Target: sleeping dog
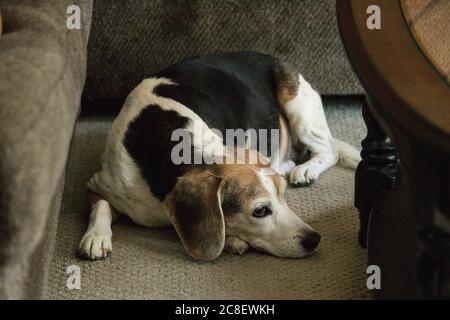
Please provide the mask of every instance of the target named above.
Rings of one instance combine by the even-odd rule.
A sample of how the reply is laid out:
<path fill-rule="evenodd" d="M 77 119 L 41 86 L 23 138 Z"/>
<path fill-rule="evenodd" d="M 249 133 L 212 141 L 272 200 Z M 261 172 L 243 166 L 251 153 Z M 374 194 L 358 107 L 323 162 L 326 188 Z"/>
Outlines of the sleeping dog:
<path fill-rule="evenodd" d="M 360 160 L 358 151 L 349 145 L 332 137 L 326 121 L 320 96 L 297 70 L 288 64 L 268 55 L 250 52 L 212 54 L 188 59 L 164 69 L 152 77 L 144 80 L 129 94 L 119 115 L 112 124 L 102 161 L 102 169 L 88 181 L 89 226 L 79 245 L 80 256 L 93 260 L 107 257 L 112 251 L 111 223 L 122 213 L 138 224 L 150 227 L 173 225 L 187 253 L 197 260 L 213 260 L 224 250 L 241 255 L 252 247 L 280 257 L 303 257 L 313 253 L 320 240 L 320 235 L 308 225 L 288 207 L 283 195 L 288 181 L 294 186 L 306 186 L 314 182 L 322 172 L 339 162 L 354 169 Z M 255 147 L 233 143 L 234 149 L 222 138 L 228 129 L 257 130 L 279 134 L 277 139 L 270 139 L 270 152 L 260 144 Z M 173 158 L 179 141 L 173 134 L 180 130 L 188 133 L 189 149 L 194 154 L 210 160 L 194 163 Z M 238 162 L 235 157 L 239 152 L 243 157 Z M 305 162 L 305 150 L 308 157 Z"/>

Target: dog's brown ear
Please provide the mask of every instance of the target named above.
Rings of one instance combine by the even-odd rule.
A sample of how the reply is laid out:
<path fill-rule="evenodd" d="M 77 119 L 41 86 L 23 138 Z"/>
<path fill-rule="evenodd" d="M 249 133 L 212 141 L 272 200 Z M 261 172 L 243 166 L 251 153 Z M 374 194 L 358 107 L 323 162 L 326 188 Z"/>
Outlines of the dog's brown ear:
<path fill-rule="evenodd" d="M 192 171 L 179 178 L 174 188 L 166 197 L 164 204 L 171 218 L 172 222 L 183 245 L 188 254 L 194 258 L 200 260 L 212 260 L 218 257 L 223 250 L 225 239 L 225 225 L 224 218 L 221 206 L 221 194 L 224 183 L 222 179 L 207 172 L 196 171 Z"/>

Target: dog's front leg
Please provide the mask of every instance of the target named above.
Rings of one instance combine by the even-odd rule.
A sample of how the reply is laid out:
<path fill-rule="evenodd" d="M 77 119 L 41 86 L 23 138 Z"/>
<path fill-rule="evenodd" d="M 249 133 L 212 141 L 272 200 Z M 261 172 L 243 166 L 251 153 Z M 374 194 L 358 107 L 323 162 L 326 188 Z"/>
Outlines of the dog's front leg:
<path fill-rule="evenodd" d="M 87 230 L 81 240 L 79 246 L 78 252 L 80 257 L 92 260 L 103 259 L 110 255 L 112 251 L 112 236 L 111 223 L 118 218 L 118 214 L 107 201 L 97 194 L 89 190 L 88 195 L 88 202 L 91 207 L 91 211 L 89 219 L 89 224 Z"/>
<path fill-rule="evenodd" d="M 235 236 L 226 236 L 225 241 L 225 250 L 230 253 L 240 255 L 248 251 L 250 247 L 248 243 Z"/>

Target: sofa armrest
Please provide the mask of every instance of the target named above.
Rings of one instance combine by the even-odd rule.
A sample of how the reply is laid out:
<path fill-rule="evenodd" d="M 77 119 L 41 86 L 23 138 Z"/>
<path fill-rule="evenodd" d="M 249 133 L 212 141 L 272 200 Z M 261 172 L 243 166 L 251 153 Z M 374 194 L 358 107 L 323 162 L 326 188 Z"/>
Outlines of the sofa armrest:
<path fill-rule="evenodd" d="M 37 278 L 45 275 L 39 266 L 32 265 L 32 261 L 48 261 L 52 255 L 48 250 L 48 244 L 42 245 L 43 234 L 46 229 L 52 200 L 64 169 L 74 125 L 79 109 L 81 93 L 84 84 L 86 65 L 86 49 L 91 17 L 92 5 L 91 0 L 34 0 L 1 0 L 0 5 L 3 22 L 3 34 L 0 38 L 0 230 L 0 298 L 39 298 L 43 295 L 41 283 Z M 80 6 L 82 26 L 80 30 L 70 30 L 66 28 L 67 7 L 73 4 Z M 42 259 L 30 259 L 39 254 Z"/>

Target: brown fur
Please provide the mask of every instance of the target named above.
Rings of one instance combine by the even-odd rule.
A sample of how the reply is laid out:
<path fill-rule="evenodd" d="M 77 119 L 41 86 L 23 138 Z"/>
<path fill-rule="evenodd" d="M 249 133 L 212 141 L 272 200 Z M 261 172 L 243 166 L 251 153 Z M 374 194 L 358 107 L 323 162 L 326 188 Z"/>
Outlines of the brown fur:
<path fill-rule="evenodd" d="M 221 192 L 223 185 L 222 179 L 213 175 L 209 170 L 194 169 L 179 178 L 175 187 L 165 198 L 164 203 L 179 237 L 189 255 L 196 259 L 203 260 L 212 260 L 219 256 L 224 248 L 225 236 L 225 228 L 223 215 L 221 207 L 221 200 L 218 196 Z"/>
<path fill-rule="evenodd" d="M 280 159 L 283 159 L 288 151 L 291 139 L 287 121 L 282 108 L 290 101 L 293 100 L 298 93 L 299 87 L 299 73 L 293 66 L 285 62 L 280 61 L 274 65 L 274 77 L 275 89 L 280 108 L 279 122 L 280 124 Z"/>
<path fill-rule="evenodd" d="M 298 74 L 299 74 L 295 68 L 289 64 L 284 62 L 278 62 L 274 67 L 274 79 L 277 97 L 280 106 L 284 106 L 288 102 L 295 98 L 298 92 L 299 88 L 299 83 Z"/>
<path fill-rule="evenodd" d="M 273 181 L 277 191 L 278 196 L 281 198 L 283 195 L 282 181 L 280 180 L 282 179 L 279 175 L 273 174 L 271 177 Z"/>
<path fill-rule="evenodd" d="M 269 196 L 268 191 L 263 188 L 255 171 L 253 170 L 257 167 L 253 167 L 246 165 L 229 165 L 227 166 L 222 166 L 221 171 L 221 175 L 225 181 L 225 185 L 223 207 L 225 215 L 231 215 L 239 212 L 244 213 L 251 212 L 251 206 L 254 199 L 258 197 Z"/>
<path fill-rule="evenodd" d="M 253 201 L 256 197 L 270 197 L 268 191 L 263 188 L 255 171 L 259 167 L 255 165 L 222 164 L 212 165 L 192 168 L 179 178 L 175 187 L 165 198 L 164 205 L 170 216 L 173 224 L 187 252 L 196 259 L 205 260 L 215 259 L 223 251 L 225 239 L 225 216 L 231 220 L 236 213 L 251 213 Z"/>

